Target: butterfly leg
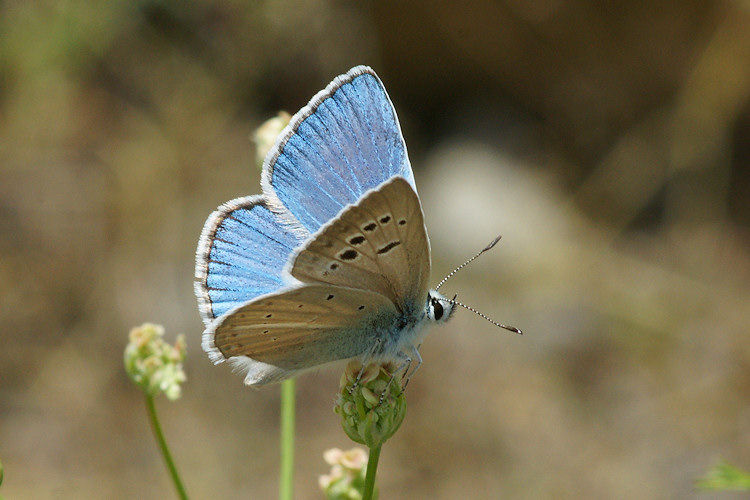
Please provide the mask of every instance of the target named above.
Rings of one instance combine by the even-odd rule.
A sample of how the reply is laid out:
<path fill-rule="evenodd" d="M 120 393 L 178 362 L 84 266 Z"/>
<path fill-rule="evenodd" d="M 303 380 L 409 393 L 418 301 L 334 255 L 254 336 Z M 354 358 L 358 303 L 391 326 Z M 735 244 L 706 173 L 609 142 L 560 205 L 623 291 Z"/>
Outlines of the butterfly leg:
<path fill-rule="evenodd" d="M 407 354 L 403 352 L 399 352 L 398 357 L 400 362 L 395 369 L 392 374 L 385 388 L 381 394 L 379 400 L 379 404 L 383 404 L 382 403 L 385 397 L 389 390 L 390 386 L 395 378 L 397 373 L 402 372 L 406 373 L 411 365 L 412 359 Z M 403 392 L 403 386 L 402 389 Z"/>
<path fill-rule="evenodd" d="M 408 384 L 411 379 L 421 366 L 422 362 L 422 358 L 419 352 L 420 345 L 418 346 L 412 346 L 414 356 L 416 359 L 417 363 L 413 371 L 406 377 L 407 372 L 404 373 L 405 380 L 402 386 L 402 390 L 405 390 Z"/>
<path fill-rule="evenodd" d="M 354 390 L 358 387 L 365 369 L 369 363 L 365 359 L 372 359 L 375 353 L 379 351 L 381 344 L 383 340 L 380 338 L 376 338 L 375 344 L 366 358 L 363 359 L 361 363 L 362 365 L 352 385 L 348 390 L 349 394 L 352 394 Z"/>
<path fill-rule="evenodd" d="M 352 385 L 348 390 L 349 394 L 352 394 L 353 392 L 358 386 L 365 368 L 367 365 L 363 362 L 361 367 Z"/>
<path fill-rule="evenodd" d="M 421 343 L 415 348 L 413 345 L 412 348 L 418 363 L 412 373 L 408 373 L 410 365 L 409 364 L 402 374 L 402 381 L 405 379 L 408 381 L 414 374 L 418 370 L 422 363 L 422 359 L 418 351 L 419 348 L 421 348 Z"/>
<path fill-rule="evenodd" d="M 403 369 L 401 377 L 402 381 L 405 379 L 411 367 L 412 358 L 407 358 L 406 357 L 407 361 L 405 368 Z"/>

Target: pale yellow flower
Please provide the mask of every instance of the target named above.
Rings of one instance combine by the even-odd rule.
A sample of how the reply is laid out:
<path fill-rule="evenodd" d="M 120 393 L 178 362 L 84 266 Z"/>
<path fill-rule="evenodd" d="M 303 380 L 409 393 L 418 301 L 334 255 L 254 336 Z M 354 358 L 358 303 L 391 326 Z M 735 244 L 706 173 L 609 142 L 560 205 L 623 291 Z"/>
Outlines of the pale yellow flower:
<path fill-rule="evenodd" d="M 174 346 L 167 344 L 162 338 L 164 334 L 164 328 L 160 325 L 146 323 L 131 330 L 129 336 L 129 342 L 125 349 L 124 356 L 125 369 L 129 377 L 151 397 L 163 392 L 168 399 L 175 400 L 181 396 L 181 385 L 186 379 L 182 364 L 186 354 L 186 346 L 183 334 L 178 336 Z"/>
<path fill-rule="evenodd" d="M 266 121 L 257 129 L 254 135 L 254 141 L 256 145 L 256 163 L 261 167 L 268 152 L 273 146 L 279 135 L 290 121 L 291 115 L 284 111 L 280 111 L 277 116 Z"/>

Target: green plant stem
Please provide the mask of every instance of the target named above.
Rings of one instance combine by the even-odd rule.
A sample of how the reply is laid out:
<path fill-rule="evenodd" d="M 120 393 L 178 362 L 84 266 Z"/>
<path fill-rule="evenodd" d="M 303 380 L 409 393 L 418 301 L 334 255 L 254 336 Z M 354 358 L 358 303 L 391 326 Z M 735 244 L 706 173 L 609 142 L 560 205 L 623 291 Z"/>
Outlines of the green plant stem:
<path fill-rule="evenodd" d="M 376 473 L 377 469 L 380 452 L 382 444 L 375 447 L 370 448 L 367 466 L 363 496 L 363 500 L 372 500 L 374 491 Z"/>
<path fill-rule="evenodd" d="M 187 495 L 184 487 L 176 468 L 170 452 L 166 443 L 158 418 L 154 403 L 154 398 L 150 395 L 146 394 L 145 399 L 151 425 L 156 439 L 165 462 L 175 486 L 178 496 L 182 500 L 187 500 Z"/>
<path fill-rule="evenodd" d="M 280 500 L 292 500 L 293 496 L 294 464 L 294 444 L 295 422 L 295 379 L 289 379 L 282 382 L 281 391 L 281 428 L 280 445 L 281 449 L 280 468 L 280 481 L 279 496 Z"/>

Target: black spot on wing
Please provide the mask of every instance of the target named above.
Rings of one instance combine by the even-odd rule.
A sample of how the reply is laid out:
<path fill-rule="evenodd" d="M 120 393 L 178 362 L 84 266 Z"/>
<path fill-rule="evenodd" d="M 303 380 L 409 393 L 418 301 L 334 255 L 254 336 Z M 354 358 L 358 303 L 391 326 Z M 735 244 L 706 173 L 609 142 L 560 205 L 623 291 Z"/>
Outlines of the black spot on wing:
<path fill-rule="evenodd" d="M 388 223 L 391 219 L 390 215 L 387 215 L 380 218 L 380 223 L 384 224 Z"/>
<path fill-rule="evenodd" d="M 354 245 L 358 245 L 364 242 L 365 240 L 364 236 L 360 235 L 353 237 L 349 240 L 350 245 L 351 244 Z"/>
<path fill-rule="evenodd" d="M 377 250 L 378 255 L 379 254 L 384 254 L 388 252 L 394 248 L 402 243 L 398 240 L 389 243 L 383 247 Z"/>
<path fill-rule="evenodd" d="M 329 294 L 326 299 L 326 300 L 330 300 L 334 298 L 334 295 L 333 294 Z"/>
<path fill-rule="evenodd" d="M 332 270 L 334 270 L 338 268 L 338 264 L 334 262 L 329 265 L 329 268 Z"/>
<path fill-rule="evenodd" d="M 404 225 L 406 224 L 406 219 L 402 219 L 400 220 L 399 220 L 398 224 L 403 226 Z"/>
<path fill-rule="evenodd" d="M 372 222 L 363 227 L 364 230 L 369 232 L 375 230 L 375 229 L 377 226 L 378 225 L 374 222 Z"/>
<path fill-rule="evenodd" d="M 340 258 L 344 260 L 352 260 L 356 258 L 358 254 L 357 250 L 349 249 L 340 254 Z"/>

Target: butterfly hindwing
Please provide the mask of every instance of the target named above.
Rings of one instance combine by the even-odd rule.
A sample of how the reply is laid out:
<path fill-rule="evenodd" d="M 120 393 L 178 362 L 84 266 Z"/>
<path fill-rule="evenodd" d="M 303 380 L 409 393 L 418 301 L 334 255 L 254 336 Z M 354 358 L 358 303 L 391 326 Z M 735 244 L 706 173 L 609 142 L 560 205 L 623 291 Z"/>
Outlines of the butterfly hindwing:
<path fill-rule="evenodd" d="M 382 295 L 369 291 L 313 283 L 259 297 L 235 309 L 212 324 L 204 334 L 204 348 L 216 363 L 231 358 L 246 358 L 244 363 L 249 372 L 246 382 L 252 386 L 278 380 L 289 374 L 333 361 L 359 356 L 374 345 L 375 335 L 393 323 L 398 314 L 392 302 Z"/>
<path fill-rule="evenodd" d="M 333 218 L 346 206 L 357 202 L 365 193 L 393 176 L 400 175 L 413 185 L 414 181 L 404 141 L 394 108 L 380 80 L 370 67 L 359 66 L 338 77 L 294 116 L 266 158 L 262 179 L 263 189 L 274 211 L 289 211 L 297 221 L 301 233 L 311 234 Z"/>
<path fill-rule="evenodd" d="M 282 271 L 289 255 L 300 243 L 296 236 L 279 224 L 261 196 L 251 196 L 232 200 L 219 207 L 206 221 L 196 254 L 195 289 L 202 317 L 207 325 L 217 317 L 255 297 L 275 291 L 286 286 Z"/>
<path fill-rule="evenodd" d="M 347 208 L 339 216 L 323 227 L 295 253 L 291 261 L 291 275 L 302 282 L 311 283 L 321 283 L 373 291 L 387 297 L 403 312 L 423 305 L 427 296 L 430 267 L 430 251 L 420 202 L 409 182 L 401 177 L 396 177 L 365 195 L 358 203 Z"/>

